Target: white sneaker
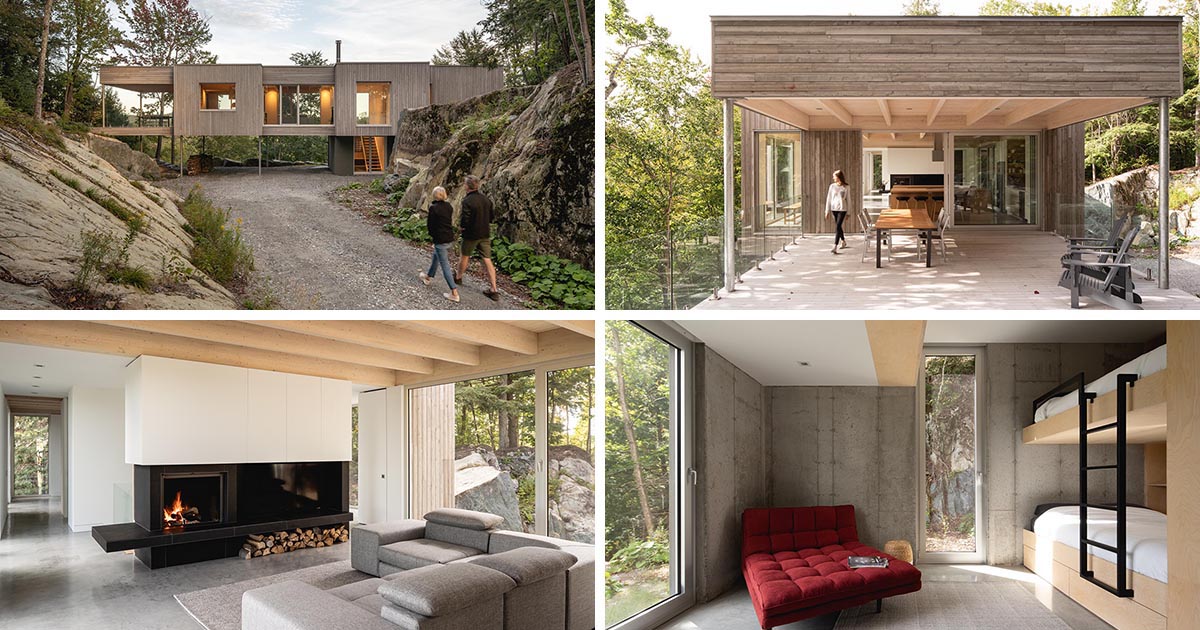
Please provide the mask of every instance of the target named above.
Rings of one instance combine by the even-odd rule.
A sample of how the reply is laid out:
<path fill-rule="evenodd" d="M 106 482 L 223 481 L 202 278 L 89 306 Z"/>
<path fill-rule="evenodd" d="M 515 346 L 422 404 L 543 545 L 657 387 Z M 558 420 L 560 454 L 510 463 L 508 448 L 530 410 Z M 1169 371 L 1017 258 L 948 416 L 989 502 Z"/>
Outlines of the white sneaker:
<path fill-rule="evenodd" d="M 419 275 L 420 279 L 425 286 L 429 286 L 433 280 L 427 275 L 427 273 L 422 271 Z"/>
<path fill-rule="evenodd" d="M 448 300 L 455 303 L 460 303 L 460 297 L 455 295 L 451 293 L 443 293 L 443 296 Z"/>

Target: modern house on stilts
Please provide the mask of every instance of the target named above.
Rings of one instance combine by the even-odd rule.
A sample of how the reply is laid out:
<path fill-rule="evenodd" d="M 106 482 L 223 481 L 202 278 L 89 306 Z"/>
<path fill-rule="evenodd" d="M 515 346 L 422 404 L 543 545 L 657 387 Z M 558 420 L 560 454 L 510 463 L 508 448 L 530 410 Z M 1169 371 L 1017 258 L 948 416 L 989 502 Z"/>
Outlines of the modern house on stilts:
<path fill-rule="evenodd" d="M 406 109 L 456 102 L 504 88 L 504 70 L 480 67 L 438 66 L 423 62 L 341 62 L 339 41 L 337 62 L 329 66 L 267 66 L 255 64 L 180 65 L 169 67 L 101 66 L 98 79 L 102 87 L 122 88 L 143 93 L 173 93 L 173 113 L 148 127 L 144 118 L 132 127 L 98 127 L 94 132 L 116 136 L 161 136 L 178 138 L 204 136 L 258 136 L 261 147 L 262 136 L 325 136 L 329 138 L 328 167 L 340 175 L 385 171 L 397 123 Z"/>

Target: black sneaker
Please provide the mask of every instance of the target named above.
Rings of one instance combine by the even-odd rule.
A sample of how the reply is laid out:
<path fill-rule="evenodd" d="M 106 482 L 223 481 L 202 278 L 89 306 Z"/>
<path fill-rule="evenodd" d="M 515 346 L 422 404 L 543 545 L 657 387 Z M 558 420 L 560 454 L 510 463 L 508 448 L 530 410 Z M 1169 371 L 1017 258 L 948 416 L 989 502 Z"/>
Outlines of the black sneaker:
<path fill-rule="evenodd" d="M 483 294 L 488 297 L 495 302 L 499 302 L 501 297 L 499 293 L 495 291 L 487 290 Z"/>

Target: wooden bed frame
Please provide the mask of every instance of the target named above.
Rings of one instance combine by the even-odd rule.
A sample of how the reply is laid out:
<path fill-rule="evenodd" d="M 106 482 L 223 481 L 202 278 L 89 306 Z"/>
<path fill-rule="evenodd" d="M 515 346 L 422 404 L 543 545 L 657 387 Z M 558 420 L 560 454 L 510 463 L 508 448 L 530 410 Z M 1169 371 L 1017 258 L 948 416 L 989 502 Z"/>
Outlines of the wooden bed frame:
<path fill-rule="evenodd" d="M 1127 569 L 1128 583 L 1135 593 L 1131 599 L 1116 597 L 1080 577 L 1078 570 L 1079 551 L 1050 537 L 1040 537 L 1027 529 L 1023 531 L 1024 553 L 1024 566 L 1051 583 L 1056 588 L 1119 630 L 1167 630 L 1167 584 Z M 1099 579 L 1112 583 L 1116 578 L 1116 564 L 1089 555 L 1091 569 Z"/>
<path fill-rule="evenodd" d="M 1138 379 L 1135 385 L 1128 391 L 1127 442 L 1133 444 L 1165 442 L 1167 434 L 1167 386 L 1168 370 L 1165 369 Z M 1079 414 L 1077 405 L 1044 420 L 1025 427 L 1022 432 L 1022 443 L 1027 444 L 1079 444 Z M 1118 391 L 1115 390 L 1099 396 L 1088 407 L 1088 426 L 1110 423 L 1116 418 L 1117 398 Z M 1091 434 L 1088 438 L 1089 444 L 1115 444 L 1117 431 L 1113 428 Z"/>

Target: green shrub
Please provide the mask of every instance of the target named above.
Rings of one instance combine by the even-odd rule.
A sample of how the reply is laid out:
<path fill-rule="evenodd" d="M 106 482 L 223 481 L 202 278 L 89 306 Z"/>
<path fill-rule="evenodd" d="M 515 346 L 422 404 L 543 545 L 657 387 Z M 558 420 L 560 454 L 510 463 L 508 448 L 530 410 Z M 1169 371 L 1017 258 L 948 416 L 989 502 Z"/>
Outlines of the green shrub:
<path fill-rule="evenodd" d="M 1200 198 L 1200 188 L 1191 185 L 1181 186 L 1171 185 L 1169 193 L 1169 208 L 1173 210 L 1182 210 L 1192 205 L 1193 202 Z"/>
<path fill-rule="evenodd" d="M 13 108 L 0 97 L 0 125 L 22 130 L 44 143 L 55 147 L 61 150 L 65 150 L 66 146 L 62 136 L 57 127 L 45 124 L 36 120 L 31 116 Z"/>
<path fill-rule="evenodd" d="M 60 120 L 57 124 L 61 131 L 70 135 L 79 137 L 81 139 L 91 132 L 91 126 L 83 122 L 66 120 Z"/>
<path fill-rule="evenodd" d="M 193 237 L 194 243 L 191 253 L 191 261 L 193 265 L 223 285 L 241 287 L 248 283 L 254 270 L 254 261 L 251 249 L 242 236 L 239 219 L 229 227 L 229 211 L 216 208 L 202 193 L 199 186 L 194 186 L 180 208 L 181 213 L 187 221 L 186 231 Z"/>
<path fill-rule="evenodd" d="M 595 281 L 594 274 L 579 264 L 546 254 L 538 254 L 531 246 L 521 243 L 512 243 L 502 238 L 494 238 L 493 242 L 494 260 L 499 269 L 509 275 L 513 281 L 529 287 L 533 298 L 541 302 L 573 309 L 592 309 L 594 303 Z"/>
<path fill-rule="evenodd" d="M 634 540 L 614 553 L 608 563 L 610 570 L 619 573 L 639 569 L 646 569 L 655 568 L 670 564 L 670 550 L 668 533 L 660 529 L 654 532 L 647 540 Z"/>
<path fill-rule="evenodd" d="M 337 187 L 335 190 L 342 191 L 358 190 L 363 188 L 363 184 L 360 182 L 354 182 Z"/>
<path fill-rule="evenodd" d="M 145 218 L 141 213 L 133 212 L 114 198 L 105 195 L 95 188 L 88 188 L 84 193 L 87 197 L 99 205 L 124 222 L 135 232 L 140 232 L 145 226 L 146 222 Z"/>
<path fill-rule="evenodd" d="M 135 267 L 122 266 L 113 268 L 108 271 L 107 278 L 111 283 L 132 286 L 144 291 L 148 290 L 154 285 L 154 280 L 150 272 L 141 267 Z"/>
<path fill-rule="evenodd" d="M 80 234 L 81 248 L 81 256 L 80 265 L 76 272 L 73 282 L 75 289 L 85 290 L 89 288 L 95 275 L 106 266 L 113 255 L 115 246 L 115 239 L 110 235 L 99 231 L 85 230 Z"/>
<path fill-rule="evenodd" d="M 388 195 L 386 200 L 389 205 L 396 206 L 398 207 L 403 198 L 408 186 L 404 186 L 405 190 L 401 191 L 399 190 Z"/>
<path fill-rule="evenodd" d="M 58 180 L 72 188 L 82 193 L 85 192 L 79 180 L 64 174 L 52 168 L 49 173 Z"/>
<path fill-rule="evenodd" d="M 425 243 L 432 242 L 432 238 L 428 231 L 426 219 L 415 210 L 410 208 L 404 208 L 393 211 L 389 210 L 380 210 L 379 215 L 385 219 L 384 229 L 396 237 L 411 241 Z"/>
<path fill-rule="evenodd" d="M 368 188 L 369 192 L 377 194 L 384 194 L 384 178 L 375 178 L 370 181 Z"/>

